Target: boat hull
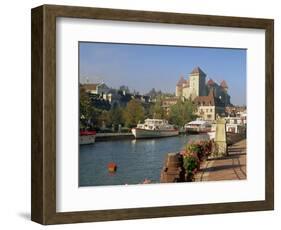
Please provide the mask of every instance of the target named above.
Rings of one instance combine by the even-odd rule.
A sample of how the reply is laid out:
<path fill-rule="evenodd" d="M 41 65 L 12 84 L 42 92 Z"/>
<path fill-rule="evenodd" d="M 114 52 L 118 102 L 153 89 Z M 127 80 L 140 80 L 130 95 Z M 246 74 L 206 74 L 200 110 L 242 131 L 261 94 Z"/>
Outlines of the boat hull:
<path fill-rule="evenodd" d="M 133 134 L 136 139 L 152 138 L 156 138 L 167 137 L 175 136 L 179 135 L 179 131 L 175 129 L 176 130 L 149 130 L 137 128 L 133 128 L 132 131 Z"/>
<path fill-rule="evenodd" d="M 88 144 L 92 144 L 96 142 L 95 141 L 96 135 L 82 135 L 84 136 L 80 136 L 80 145 Z"/>
<path fill-rule="evenodd" d="M 196 134 L 207 133 L 211 131 L 211 129 L 200 129 L 196 128 L 198 129 L 192 128 L 186 128 L 186 133 L 192 134 Z"/>

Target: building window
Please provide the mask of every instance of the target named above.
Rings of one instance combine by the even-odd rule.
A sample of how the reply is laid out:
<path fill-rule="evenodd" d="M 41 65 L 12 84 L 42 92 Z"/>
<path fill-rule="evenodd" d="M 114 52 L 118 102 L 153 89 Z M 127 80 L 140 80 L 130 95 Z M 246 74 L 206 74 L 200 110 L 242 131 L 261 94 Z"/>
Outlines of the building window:
<path fill-rule="evenodd" d="M 210 109 L 210 112 L 212 112 L 212 109 Z"/>

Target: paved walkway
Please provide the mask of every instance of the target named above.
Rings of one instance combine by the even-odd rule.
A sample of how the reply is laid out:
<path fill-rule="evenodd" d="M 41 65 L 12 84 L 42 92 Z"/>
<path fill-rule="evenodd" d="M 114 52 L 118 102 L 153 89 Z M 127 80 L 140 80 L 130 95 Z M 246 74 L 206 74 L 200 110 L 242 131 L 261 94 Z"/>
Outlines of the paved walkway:
<path fill-rule="evenodd" d="M 198 172 L 195 176 L 195 181 L 208 181 L 231 180 L 237 180 L 246 179 L 246 141 L 245 139 L 236 143 L 228 148 L 229 155 L 225 157 L 205 161 Z"/>

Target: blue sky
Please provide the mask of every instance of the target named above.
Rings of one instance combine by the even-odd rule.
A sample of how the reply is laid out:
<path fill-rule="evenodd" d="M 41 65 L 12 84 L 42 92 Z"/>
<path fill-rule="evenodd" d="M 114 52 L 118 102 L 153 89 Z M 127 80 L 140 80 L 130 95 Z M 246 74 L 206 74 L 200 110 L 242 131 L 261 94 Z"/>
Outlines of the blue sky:
<path fill-rule="evenodd" d="M 79 72 L 80 82 L 85 83 L 87 78 L 90 83 L 95 83 L 103 81 L 110 87 L 117 88 L 122 85 L 127 85 L 131 90 L 135 90 L 141 93 L 146 93 L 153 88 L 165 92 L 174 93 L 177 81 L 182 74 L 186 79 L 194 67 L 199 66 L 207 75 L 207 79 L 211 78 L 219 83 L 223 80 L 227 82 L 232 103 L 238 105 L 246 105 L 246 50 L 241 49 L 208 48 L 167 46 L 124 44 L 84 42 L 79 42 L 79 60 L 80 68 Z"/>

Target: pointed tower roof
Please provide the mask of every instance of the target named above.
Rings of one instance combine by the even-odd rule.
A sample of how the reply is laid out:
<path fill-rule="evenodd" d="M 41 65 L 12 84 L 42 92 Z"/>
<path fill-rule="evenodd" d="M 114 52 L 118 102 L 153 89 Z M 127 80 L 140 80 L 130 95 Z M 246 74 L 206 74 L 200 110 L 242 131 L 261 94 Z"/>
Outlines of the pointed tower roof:
<path fill-rule="evenodd" d="M 186 79 L 184 85 L 183 83 L 183 88 L 187 88 L 190 87 L 190 82 L 188 78 L 187 81 Z"/>
<path fill-rule="evenodd" d="M 177 86 L 182 86 L 185 82 L 186 84 L 186 80 L 182 77 L 184 76 L 181 76 L 177 84 Z"/>
<path fill-rule="evenodd" d="M 195 74 L 206 75 L 199 66 L 198 66 L 194 68 L 190 74 Z"/>
<path fill-rule="evenodd" d="M 228 88 L 228 86 L 225 80 L 223 80 L 220 84 L 220 86 L 224 88 Z"/>
<path fill-rule="evenodd" d="M 209 85 L 210 86 L 215 84 L 215 82 L 210 78 L 207 83 L 207 85 Z"/>

